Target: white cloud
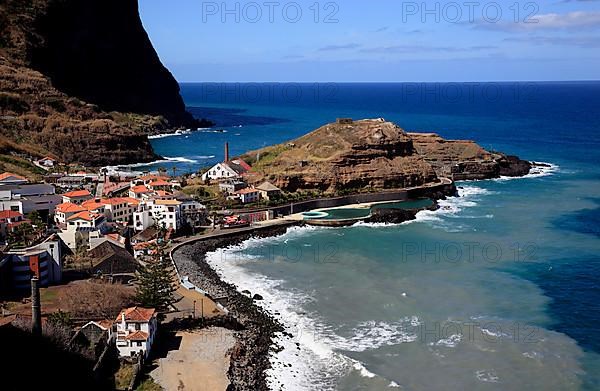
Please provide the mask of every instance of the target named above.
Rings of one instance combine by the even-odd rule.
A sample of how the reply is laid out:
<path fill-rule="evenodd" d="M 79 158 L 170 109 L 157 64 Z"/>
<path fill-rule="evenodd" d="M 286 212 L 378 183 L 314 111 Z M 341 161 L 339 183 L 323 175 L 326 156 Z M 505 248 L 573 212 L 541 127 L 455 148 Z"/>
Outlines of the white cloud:
<path fill-rule="evenodd" d="M 509 22 L 489 23 L 485 21 L 481 21 L 477 24 L 477 28 L 482 29 L 497 30 L 511 32 L 527 31 L 546 30 L 570 30 L 591 29 L 600 28 L 600 12 L 596 11 L 584 12 L 586 11 L 577 11 L 564 14 L 551 13 L 547 14 L 542 14 L 533 16 L 526 21 L 516 22 Z"/>

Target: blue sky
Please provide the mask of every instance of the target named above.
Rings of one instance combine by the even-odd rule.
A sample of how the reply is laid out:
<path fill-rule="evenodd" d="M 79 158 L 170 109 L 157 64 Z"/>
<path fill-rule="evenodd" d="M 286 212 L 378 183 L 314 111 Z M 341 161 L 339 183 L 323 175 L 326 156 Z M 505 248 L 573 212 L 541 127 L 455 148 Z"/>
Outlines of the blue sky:
<path fill-rule="evenodd" d="M 323 1 L 220 1 L 180 0 L 169 2 L 162 0 L 140 0 L 140 12 L 145 27 L 163 62 L 180 82 L 203 81 L 294 81 L 299 82 L 444 81 L 600 80 L 600 0 L 552 0 L 540 2 L 486 1 L 414 1 L 385 0 L 367 1 L 347 0 L 335 2 Z"/>

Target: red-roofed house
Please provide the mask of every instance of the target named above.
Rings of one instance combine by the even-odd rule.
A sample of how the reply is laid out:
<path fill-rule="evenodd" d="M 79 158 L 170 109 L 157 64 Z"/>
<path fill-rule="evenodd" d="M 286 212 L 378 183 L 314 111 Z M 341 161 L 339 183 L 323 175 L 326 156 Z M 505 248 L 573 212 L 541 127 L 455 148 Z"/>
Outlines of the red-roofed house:
<path fill-rule="evenodd" d="M 145 194 L 151 193 L 153 192 L 149 188 L 144 185 L 138 185 L 130 188 L 129 193 L 129 197 L 137 200 L 141 200 Z"/>
<path fill-rule="evenodd" d="M 255 188 L 247 188 L 236 191 L 232 195 L 227 198 L 232 199 L 238 199 L 244 204 L 248 203 L 257 202 L 260 198 L 260 191 Z"/>
<path fill-rule="evenodd" d="M 61 238 L 70 249 L 75 250 L 82 247 L 87 247 L 89 244 L 90 233 L 103 230 L 106 223 L 106 218 L 104 214 L 96 213 L 85 210 L 72 215 L 66 219 L 66 227 L 62 229 L 59 235 Z"/>
<path fill-rule="evenodd" d="M 68 202 L 67 203 L 63 203 L 56 206 L 55 211 L 55 220 L 56 224 L 60 227 L 66 227 L 66 223 L 68 218 L 69 218 L 75 214 L 87 210 L 80 205 Z"/>
<path fill-rule="evenodd" d="M 116 318 L 116 331 L 117 335 L 116 342 L 117 348 L 121 356 L 128 357 L 138 355 L 142 355 L 145 359 L 149 355 L 155 336 L 157 328 L 157 315 L 156 310 L 139 307 L 130 307 L 132 308 L 123 309 Z"/>
<path fill-rule="evenodd" d="M 62 194 L 63 199 L 63 203 L 72 203 L 80 205 L 81 204 L 85 201 L 91 199 L 92 197 L 91 193 L 87 190 L 77 190 Z"/>
<path fill-rule="evenodd" d="M 26 223 L 30 223 L 30 221 L 24 218 L 24 215 L 16 211 L 7 210 L 5 211 L 0 211 L 0 237 L 6 238 L 8 234 L 14 230 L 18 226 Z"/>
<path fill-rule="evenodd" d="M 25 178 L 16 174 L 8 172 L 3 172 L 5 173 L 0 174 L 0 186 L 3 185 L 14 185 L 25 184 L 29 181 Z"/>

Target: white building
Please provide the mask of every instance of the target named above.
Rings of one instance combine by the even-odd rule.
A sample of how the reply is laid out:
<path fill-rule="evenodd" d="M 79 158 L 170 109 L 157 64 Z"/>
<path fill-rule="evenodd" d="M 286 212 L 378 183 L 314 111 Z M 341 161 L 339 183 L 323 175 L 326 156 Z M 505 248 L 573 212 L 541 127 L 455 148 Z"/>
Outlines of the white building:
<path fill-rule="evenodd" d="M 67 203 L 63 203 L 56 206 L 55 211 L 54 219 L 56 224 L 60 227 L 66 227 L 67 223 L 67 219 L 76 214 L 85 211 L 86 209 L 80 205 L 75 204 L 68 202 Z"/>
<path fill-rule="evenodd" d="M 133 215 L 133 219 L 134 229 L 137 231 L 142 231 L 155 224 L 156 223 L 167 229 L 172 229 L 176 231 L 181 228 L 181 206 L 182 202 L 175 200 L 166 200 L 159 199 L 141 202 L 137 210 Z"/>
<path fill-rule="evenodd" d="M 75 214 L 68 218 L 66 226 L 59 234 L 60 237 L 70 249 L 75 250 L 82 247 L 88 247 L 90 233 L 96 231 L 102 231 L 106 222 L 106 217 L 102 214 L 95 213 L 87 211 L 83 211 Z"/>
<path fill-rule="evenodd" d="M 133 307 L 122 310 L 116 319 L 116 345 L 121 357 L 130 357 L 140 355 L 147 358 L 151 350 L 155 337 L 158 324 L 156 311 L 153 309 L 148 309 L 140 307 Z"/>
<path fill-rule="evenodd" d="M 128 197 L 116 197 L 118 198 L 92 199 L 84 202 L 82 206 L 88 210 L 103 214 L 105 215 L 108 221 L 113 222 L 129 223 L 133 219 L 133 214 L 136 210 L 139 203 L 136 199 Z"/>
<path fill-rule="evenodd" d="M 0 186 L 0 210 L 8 210 L 17 211 L 25 215 L 33 211 L 37 211 L 43 214 L 53 214 L 56 206 L 61 203 L 61 196 L 55 194 L 55 190 L 54 186 L 47 184 L 24 184 L 22 185 L 4 185 Z"/>
<path fill-rule="evenodd" d="M 8 262 L 11 264 L 12 276 L 12 284 L 15 289 L 30 289 L 30 281 L 32 276 L 35 275 L 39 278 L 41 286 L 46 286 L 60 283 L 62 279 L 62 270 L 63 266 L 62 262 L 61 245 L 59 240 L 54 234 L 42 243 L 25 249 L 11 249 L 7 253 L 0 257 L 0 263 Z"/>
<path fill-rule="evenodd" d="M 37 161 L 38 165 L 42 166 L 43 167 L 51 168 L 55 166 L 57 162 L 56 160 L 50 157 L 47 156 Z"/>
<path fill-rule="evenodd" d="M 260 200 L 261 192 L 254 188 L 246 188 L 235 192 L 227 198 L 232 199 L 238 199 L 244 204 L 256 202 Z"/>
<path fill-rule="evenodd" d="M 205 181 L 208 180 L 219 180 L 239 178 L 244 174 L 248 172 L 251 168 L 247 163 L 240 159 L 236 159 L 236 160 L 219 163 L 214 166 L 202 175 L 201 179 Z"/>

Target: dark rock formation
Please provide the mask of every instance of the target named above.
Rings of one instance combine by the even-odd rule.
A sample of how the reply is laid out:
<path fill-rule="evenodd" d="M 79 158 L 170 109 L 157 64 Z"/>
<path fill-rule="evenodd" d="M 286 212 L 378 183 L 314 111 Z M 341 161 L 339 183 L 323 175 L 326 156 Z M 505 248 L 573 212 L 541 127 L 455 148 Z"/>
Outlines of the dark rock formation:
<path fill-rule="evenodd" d="M 419 154 L 434 168 L 438 176 L 450 178 L 456 180 L 488 179 L 503 176 L 522 176 L 528 174 L 532 164 L 515 156 L 508 156 L 502 153 L 487 151 L 473 141 L 465 140 L 446 140 L 436 134 L 428 133 L 409 133 Z"/>
<path fill-rule="evenodd" d="M 140 21 L 136 0 L 0 0 L 0 135 L 5 142 L 0 146 L 2 154 L 19 152 L 35 157 L 51 154 L 66 163 L 77 162 L 93 166 L 150 161 L 157 159 L 147 138 L 148 134 L 159 133 L 175 127 L 206 126 L 210 123 L 196 121 L 186 112 L 176 81 L 162 65 L 147 36 Z"/>
<path fill-rule="evenodd" d="M 130 112 L 164 116 L 174 126 L 192 126 L 193 118 L 185 109 L 185 105 L 179 93 L 179 86 L 171 74 L 161 63 L 143 27 L 139 16 L 137 0 L 56 0 L 48 2 L 48 10 L 37 19 L 36 30 L 44 39 L 30 49 L 31 66 L 48 76 L 59 90 L 99 106 L 104 110 Z"/>

